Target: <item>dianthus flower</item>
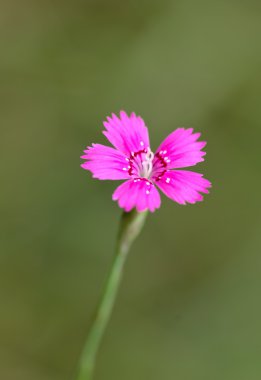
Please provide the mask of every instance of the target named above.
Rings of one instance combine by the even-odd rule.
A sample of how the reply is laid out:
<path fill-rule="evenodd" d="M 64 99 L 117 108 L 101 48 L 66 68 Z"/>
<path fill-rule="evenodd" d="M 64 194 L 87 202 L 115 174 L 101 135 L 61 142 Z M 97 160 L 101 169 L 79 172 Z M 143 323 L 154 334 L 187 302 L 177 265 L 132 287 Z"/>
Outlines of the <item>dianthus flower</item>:
<path fill-rule="evenodd" d="M 81 158 L 87 160 L 80 166 L 93 173 L 93 177 L 102 180 L 126 180 L 113 192 L 113 200 L 118 201 L 119 206 L 128 212 L 134 208 L 139 212 L 147 210 L 153 211 L 160 207 L 161 199 L 156 186 L 167 196 L 179 204 L 194 203 L 204 200 L 201 193 L 207 193 L 212 184 L 200 174 L 195 172 L 184 170 L 172 170 L 193 166 L 204 160 L 203 156 L 207 153 L 201 150 L 207 143 L 197 141 L 201 134 L 193 132 L 192 128 L 187 129 L 179 128 L 172 132 L 160 145 L 154 154 L 150 147 L 148 130 L 142 118 L 133 113 L 129 116 L 122 110 L 119 117 L 114 114 L 104 122 L 105 131 L 103 133 L 114 147 L 110 147 L 99 144 L 93 144 L 85 150 Z"/>

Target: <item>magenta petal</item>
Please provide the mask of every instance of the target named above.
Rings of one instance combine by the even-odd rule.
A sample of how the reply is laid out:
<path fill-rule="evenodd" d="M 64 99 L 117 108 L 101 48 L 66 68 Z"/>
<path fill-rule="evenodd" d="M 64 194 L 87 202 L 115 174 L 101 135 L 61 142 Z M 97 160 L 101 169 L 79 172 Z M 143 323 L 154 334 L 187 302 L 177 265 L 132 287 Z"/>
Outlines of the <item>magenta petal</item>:
<path fill-rule="evenodd" d="M 134 179 L 123 183 L 119 186 L 118 186 L 113 194 L 113 200 L 117 200 L 120 207 L 127 211 L 127 212 L 131 210 L 136 207 L 137 211 L 141 212 L 147 209 L 154 213 L 155 209 L 160 207 L 161 202 L 159 193 L 153 184 L 145 180 L 141 179 Z"/>
<path fill-rule="evenodd" d="M 120 180 L 129 178 L 128 169 L 128 163 L 125 156 L 120 152 L 111 147 L 109 147 L 99 144 L 93 144 L 92 147 L 88 147 L 84 152 L 86 153 L 81 158 L 88 160 L 81 165 L 82 168 L 90 171 L 93 173 L 93 177 L 102 180 Z"/>
<path fill-rule="evenodd" d="M 180 170 L 176 171 L 168 171 L 162 176 L 160 180 L 156 182 L 157 186 L 170 198 L 180 204 L 192 203 L 192 204 L 203 200 L 203 196 L 199 193 L 208 193 L 208 188 L 211 188 L 211 183 L 207 179 L 203 178 L 203 175 L 195 172 Z"/>
<path fill-rule="evenodd" d="M 132 152 L 136 152 L 145 149 L 149 147 L 149 139 L 148 130 L 142 118 L 133 113 L 129 116 L 122 110 L 119 117 L 112 113 L 112 117 L 108 117 L 104 124 L 106 131 L 103 132 L 112 145 L 117 149 L 129 156 Z"/>
<path fill-rule="evenodd" d="M 203 157 L 206 153 L 200 149 L 205 148 L 206 142 L 199 142 L 197 141 L 200 136 L 200 133 L 194 133 L 192 128 L 189 129 L 179 128 L 171 133 L 161 144 L 157 150 L 156 153 L 160 154 L 167 164 L 169 169 L 186 167 L 193 166 L 202 161 L 204 161 Z"/>

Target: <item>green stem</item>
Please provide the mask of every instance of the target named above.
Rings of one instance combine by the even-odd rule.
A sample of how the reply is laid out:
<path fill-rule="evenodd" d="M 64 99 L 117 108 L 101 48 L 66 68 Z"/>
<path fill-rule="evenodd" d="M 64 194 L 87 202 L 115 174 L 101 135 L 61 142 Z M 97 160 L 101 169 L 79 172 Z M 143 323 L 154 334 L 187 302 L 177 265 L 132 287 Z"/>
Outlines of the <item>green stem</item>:
<path fill-rule="evenodd" d="M 122 275 L 124 263 L 128 252 L 132 243 L 139 234 L 144 224 L 147 213 L 147 211 L 139 213 L 135 210 L 128 213 L 124 212 L 122 216 L 117 242 L 116 251 L 103 293 L 99 303 L 86 341 L 84 347 L 79 363 L 78 372 L 75 380 L 91 380 L 92 378 L 97 352 L 106 327 L 110 317 L 117 293 Z"/>

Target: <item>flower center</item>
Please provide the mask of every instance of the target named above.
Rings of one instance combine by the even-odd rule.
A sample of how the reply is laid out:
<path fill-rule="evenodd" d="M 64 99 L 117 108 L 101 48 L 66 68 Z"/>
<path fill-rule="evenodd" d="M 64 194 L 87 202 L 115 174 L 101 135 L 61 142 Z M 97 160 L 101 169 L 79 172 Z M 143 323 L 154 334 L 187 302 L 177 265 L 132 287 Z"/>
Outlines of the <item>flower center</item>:
<path fill-rule="evenodd" d="M 141 168 L 140 173 L 139 173 L 141 177 L 149 179 L 151 175 L 153 169 L 153 165 L 152 162 L 154 158 L 154 155 L 150 148 L 148 147 L 144 157 L 141 163 Z"/>
<path fill-rule="evenodd" d="M 150 148 L 148 147 L 147 149 L 143 149 L 139 151 L 131 153 L 130 158 L 126 158 L 127 162 L 129 163 L 128 168 L 124 168 L 123 170 L 128 170 L 129 175 L 133 177 L 144 178 L 149 180 L 153 171 L 153 163 L 154 155 Z"/>

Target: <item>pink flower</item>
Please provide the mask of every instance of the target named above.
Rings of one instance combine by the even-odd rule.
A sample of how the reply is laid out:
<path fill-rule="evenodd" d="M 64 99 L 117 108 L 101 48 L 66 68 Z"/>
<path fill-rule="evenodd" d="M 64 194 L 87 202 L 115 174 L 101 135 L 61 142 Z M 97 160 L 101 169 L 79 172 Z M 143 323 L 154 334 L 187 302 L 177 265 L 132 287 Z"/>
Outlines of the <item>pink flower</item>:
<path fill-rule="evenodd" d="M 85 150 L 85 154 L 81 158 L 87 160 L 80 166 L 93 173 L 93 177 L 102 180 L 126 180 L 113 192 L 113 200 L 117 200 L 120 207 L 128 212 L 135 207 L 140 212 L 148 209 L 152 212 L 159 208 L 161 202 L 159 193 L 156 186 L 168 197 L 180 204 L 193 203 L 204 200 L 201 193 L 208 193 L 207 189 L 211 187 L 211 183 L 200 174 L 195 172 L 183 170 L 172 170 L 192 166 L 202 161 L 205 154 L 201 149 L 205 147 L 206 142 L 199 142 L 200 133 L 193 133 L 193 129 L 178 128 L 174 131 L 162 142 L 154 154 L 150 148 L 148 130 L 142 118 L 133 113 L 129 116 L 122 110 L 119 118 L 114 114 L 104 122 L 105 131 L 103 133 L 114 147 L 110 147 L 99 144 L 93 144 Z"/>

